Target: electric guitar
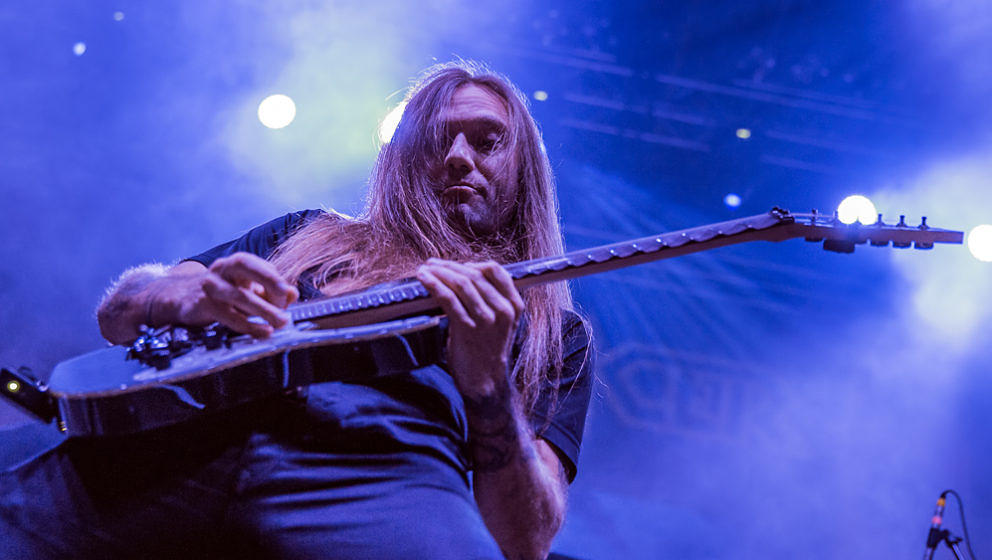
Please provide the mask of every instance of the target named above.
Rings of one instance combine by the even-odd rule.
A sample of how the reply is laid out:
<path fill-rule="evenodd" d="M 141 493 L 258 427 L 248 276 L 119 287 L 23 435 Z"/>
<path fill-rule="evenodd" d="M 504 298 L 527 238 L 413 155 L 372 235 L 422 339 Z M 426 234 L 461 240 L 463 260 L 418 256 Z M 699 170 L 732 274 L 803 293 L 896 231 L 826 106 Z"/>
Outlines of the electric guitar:
<path fill-rule="evenodd" d="M 405 371 L 440 361 L 444 341 L 439 308 L 418 280 L 405 280 L 367 290 L 290 305 L 291 325 L 260 341 L 216 325 L 200 328 L 167 327 L 146 331 L 130 345 L 98 350 L 57 364 L 47 385 L 34 378 L 25 368 L 0 370 L 0 393 L 42 420 L 53 424 L 70 438 L 123 435 L 177 423 L 318 382 L 347 379 L 357 373 Z M 935 243 L 962 243 L 963 232 L 928 227 L 925 217 L 919 226 L 908 226 L 902 216 L 896 224 L 884 224 L 881 214 L 873 225 L 843 225 L 835 215 L 791 213 L 775 207 L 767 213 L 504 266 L 520 289 L 750 241 L 781 241 L 794 238 L 823 242 L 824 249 L 849 254 L 858 244 L 904 248 L 931 249 Z"/>

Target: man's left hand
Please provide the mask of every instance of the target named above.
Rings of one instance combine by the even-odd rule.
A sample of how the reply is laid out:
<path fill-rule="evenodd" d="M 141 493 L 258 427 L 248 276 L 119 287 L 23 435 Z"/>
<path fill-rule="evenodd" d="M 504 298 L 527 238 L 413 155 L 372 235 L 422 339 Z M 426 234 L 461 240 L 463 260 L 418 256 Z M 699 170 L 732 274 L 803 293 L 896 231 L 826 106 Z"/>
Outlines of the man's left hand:
<path fill-rule="evenodd" d="M 517 323 L 524 309 L 524 303 L 510 276 L 502 266 L 494 261 L 464 264 L 437 259 L 431 259 L 417 270 L 417 277 L 439 304 L 449 319 L 448 362 L 457 385 L 463 395 L 490 395 L 505 381 L 509 366 L 511 350 Z"/>

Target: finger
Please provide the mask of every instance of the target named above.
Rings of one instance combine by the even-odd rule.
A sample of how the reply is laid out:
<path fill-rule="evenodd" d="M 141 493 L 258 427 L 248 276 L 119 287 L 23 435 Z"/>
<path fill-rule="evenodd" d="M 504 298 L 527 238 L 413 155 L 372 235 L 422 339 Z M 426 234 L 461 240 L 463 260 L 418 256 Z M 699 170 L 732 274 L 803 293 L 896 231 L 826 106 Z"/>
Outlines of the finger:
<path fill-rule="evenodd" d="M 266 299 L 267 301 L 271 301 L 268 296 L 268 293 L 263 285 L 253 281 L 250 284 L 249 290 L 259 296 Z M 299 292 L 297 288 L 293 287 L 289 292 L 289 296 L 286 301 L 286 306 L 283 306 L 283 308 L 287 307 L 298 300 L 299 296 Z"/>
<path fill-rule="evenodd" d="M 516 287 L 508 271 L 501 265 L 492 260 L 484 263 L 470 263 L 466 265 L 480 270 L 504 298 L 508 300 L 512 306 L 515 312 L 515 318 L 519 318 L 525 309 L 525 303 L 519 291 Z"/>
<path fill-rule="evenodd" d="M 283 308 L 299 298 L 298 290 L 286 282 L 272 264 L 255 255 L 241 252 L 219 259 L 211 265 L 210 270 L 219 275 L 229 282 L 241 286 L 249 286 L 252 282 L 256 282 L 264 287 L 265 299 Z"/>
<path fill-rule="evenodd" d="M 232 307 L 247 316 L 256 315 L 275 327 L 280 328 L 286 325 L 290 320 L 287 314 L 279 308 L 250 290 L 230 284 L 224 279 L 216 275 L 211 274 L 204 280 L 203 287 L 204 293 L 210 298 L 219 304 Z"/>
<path fill-rule="evenodd" d="M 273 327 L 267 324 L 250 321 L 248 317 L 234 308 L 226 305 L 219 304 L 214 307 L 214 316 L 216 321 L 230 328 L 235 331 L 249 335 L 255 338 L 268 338 L 274 331 Z"/>
<path fill-rule="evenodd" d="M 451 261 L 437 261 L 427 265 L 428 269 L 451 289 L 455 292 L 463 305 L 473 317 L 487 323 L 493 322 L 496 318 L 496 312 L 482 292 L 487 287 L 488 282 L 479 271 Z"/>
<path fill-rule="evenodd" d="M 520 300 L 519 294 L 509 278 L 509 274 L 505 274 L 507 282 L 502 286 L 496 285 L 493 279 L 485 274 L 485 269 L 488 265 L 483 263 L 465 264 L 449 261 L 439 261 L 435 264 L 450 269 L 466 276 L 472 280 L 475 287 L 484 300 L 486 306 L 497 315 L 510 322 L 516 322 L 520 312 L 515 306 L 511 296 L 515 294 L 517 299 Z M 500 270 L 503 268 L 493 262 L 492 266 Z"/>
<path fill-rule="evenodd" d="M 477 325 L 465 309 L 457 295 L 434 274 L 429 270 L 427 266 L 421 266 L 417 272 L 417 278 L 431 294 L 441 307 L 445 314 L 452 320 L 464 323 L 473 329 Z"/>

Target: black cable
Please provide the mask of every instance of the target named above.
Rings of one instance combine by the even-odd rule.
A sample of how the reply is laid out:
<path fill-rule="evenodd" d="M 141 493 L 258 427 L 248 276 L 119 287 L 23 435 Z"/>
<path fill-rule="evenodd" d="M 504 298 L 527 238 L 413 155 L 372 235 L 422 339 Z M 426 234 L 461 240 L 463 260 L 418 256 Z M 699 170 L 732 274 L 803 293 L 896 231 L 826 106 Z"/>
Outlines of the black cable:
<path fill-rule="evenodd" d="M 972 560 L 977 560 L 977 559 L 972 549 L 966 524 L 964 511 L 963 502 L 959 494 L 955 491 L 951 489 L 943 491 L 943 494 L 950 494 L 954 496 L 959 506 L 959 512 L 961 520 L 965 543 Z"/>

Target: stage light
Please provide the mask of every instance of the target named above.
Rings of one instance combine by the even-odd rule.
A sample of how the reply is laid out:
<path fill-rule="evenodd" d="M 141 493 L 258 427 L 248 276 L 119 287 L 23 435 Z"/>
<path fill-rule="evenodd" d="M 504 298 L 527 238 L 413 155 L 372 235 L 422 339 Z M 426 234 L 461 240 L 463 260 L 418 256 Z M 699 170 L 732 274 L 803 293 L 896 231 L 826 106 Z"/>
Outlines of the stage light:
<path fill-rule="evenodd" d="M 992 225 L 986 224 L 982 224 L 972 229 L 967 236 L 967 245 L 969 250 L 974 257 L 980 261 L 985 262 L 992 262 Z"/>
<path fill-rule="evenodd" d="M 124 18 L 124 13 L 121 11 L 115 11 L 113 15 L 113 19 L 118 22 L 123 20 Z"/>
<path fill-rule="evenodd" d="M 406 102 L 401 102 L 388 113 L 381 121 L 378 131 L 378 135 L 381 143 L 385 144 L 389 142 L 401 119 L 406 106 Z"/>
<path fill-rule="evenodd" d="M 538 101 L 546 101 L 548 98 L 548 94 L 546 91 L 542 90 L 536 90 L 533 94 L 533 98 Z"/>
<path fill-rule="evenodd" d="M 867 198 L 861 195 L 852 195 L 844 199 L 837 208 L 838 218 L 843 224 L 852 224 L 857 221 L 866 225 L 875 223 L 877 219 L 877 212 L 873 203 Z"/>
<path fill-rule="evenodd" d="M 744 140 L 751 138 L 751 130 L 747 128 L 738 128 L 736 131 L 737 138 Z"/>
<path fill-rule="evenodd" d="M 73 45 L 73 51 L 76 56 L 82 56 L 86 51 L 86 44 L 83 42 L 78 42 Z"/>
<path fill-rule="evenodd" d="M 740 206 L 742 202 L 742 200 L 740 196 L 734 193 L 729 193 L 724 197 L 724 201 L 725 205 L 731 208 L 736 208 Z"/>
<path fill-rule="evenodd" d="M 264 126 L 273 129 L 280 129 L 289 125 L 294 119 L 296 115 L 296 108 L 295 104 L 291 98 L 282 94 L 275 94 L 267 97 L 259 104 L 257 113 L 260 121 Z"/>

